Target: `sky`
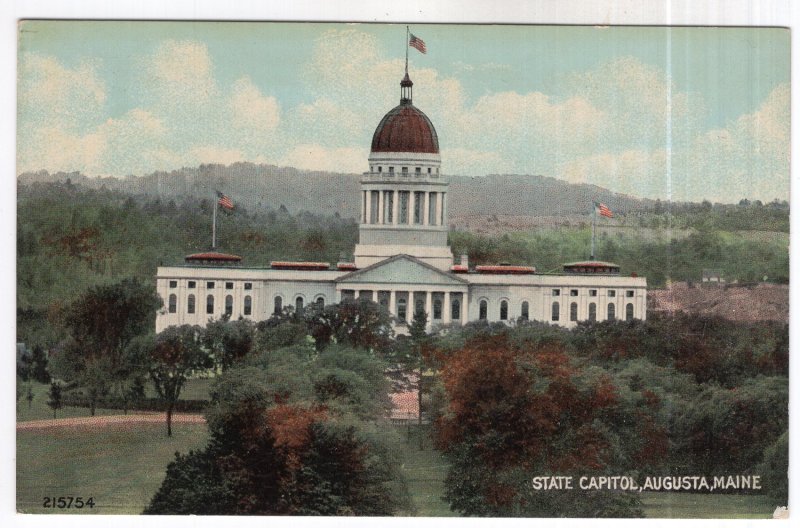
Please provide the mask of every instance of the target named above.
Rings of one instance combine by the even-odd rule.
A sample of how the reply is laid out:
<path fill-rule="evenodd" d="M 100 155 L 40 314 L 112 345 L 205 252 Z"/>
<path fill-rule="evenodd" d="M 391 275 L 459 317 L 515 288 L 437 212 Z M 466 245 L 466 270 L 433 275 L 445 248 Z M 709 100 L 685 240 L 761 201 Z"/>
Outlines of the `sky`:
<path fill-rule="evenodd" d="M 414 103 L 432 119 L 440 140 L 443 173 L 460 175 L 539 174 L 577 183 L 589 183 L 634 196 L 675 200 L 736 202 L 745 197 L 764 201 L 789 199 L 789 30 L 777 28 L 531 26 L 418 24 L 410 31 L 427 42 L 427 55 L 409 48 L 409 72 L 414 84 Z M 398 102 L 405 55 L 405 25 L 383 24 L 26 21 L 19 26 L 17 171 L 80 171 L 90 176 L 140 175 L 208 163 L 254 162 L 316 170 L 359 173 L 366 170 L 371 137 L 382 116 Z"/>

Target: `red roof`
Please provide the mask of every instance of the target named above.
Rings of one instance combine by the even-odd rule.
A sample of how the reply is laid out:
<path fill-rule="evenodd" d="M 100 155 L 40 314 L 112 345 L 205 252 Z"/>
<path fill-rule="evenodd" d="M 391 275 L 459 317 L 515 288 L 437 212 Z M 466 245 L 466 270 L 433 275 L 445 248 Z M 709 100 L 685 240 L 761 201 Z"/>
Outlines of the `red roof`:
<path fill-rule="evenodd" d="M 452 265 L 450 268 L 451 272 L 458 273 L 464 273 L 468 272 L 468 266 L 466 265 L 459 264 L 457 265 Z"/>
<path fill-rule="evenodd" d="M 497 274 L 532 274 L 536 272 L 535 267 L 527 266 L 496 265 L 495 265 L 480 265 L 475 268 L 478 273 Z"/>
<path fill-rule="evenodd" d="M 329 263 L 321 262 L 303 262 L 281 261 L 272 261 L 269 266 L 274 269 L 284 269 L 307 270 L 327 270 L 331 267 Z"/>
<path fill-rule="evenodd" d="M 342 270 L 357 270 L 355 263 L 342 262 L 338 262 L 340 263 L 337 263 L 337 269 Z"/>
<path fill-rule="evenodd" d="M 401 152 L 424 153 L 439 153 L 438 136 L 430 120 L 425 114 L 410 103 L 406 103 L 398 106 L 388 112 L 383 118 L 374 132 L 371 148 L 371 152 Z"/>
<path fill-rule="evenodd" d="M 575 262 L 564 264 L 565 267 L 619 267 L 617 264 L 609 262 L 597 261 L 587 261 L 583 262 Z"/>
<path fill-rule="evenodd" d="M 204 253 L 199 253 L 186 256 L 184 260 L 189 261 L 202 260 L 209 261 L 224 261 L 228 262 L 237 261 L 241 261 L 242 257 L 235 255 L 216 252 L 208 252 Z"/>

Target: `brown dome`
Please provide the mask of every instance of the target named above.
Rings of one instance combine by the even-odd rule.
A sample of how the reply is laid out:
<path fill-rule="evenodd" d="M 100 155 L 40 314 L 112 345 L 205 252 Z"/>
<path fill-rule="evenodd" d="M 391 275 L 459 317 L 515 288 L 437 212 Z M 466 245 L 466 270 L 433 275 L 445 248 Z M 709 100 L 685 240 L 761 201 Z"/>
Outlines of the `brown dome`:
<path fill-rule="evenodd" d="M 408 102 L 401 104 L 390 111 L 384 116 L 375 131 L 372 141 L 371 149 L 373 153 L 382 152 L 440 153 L 437 134 L 430 120 L 424 113 Z"/>

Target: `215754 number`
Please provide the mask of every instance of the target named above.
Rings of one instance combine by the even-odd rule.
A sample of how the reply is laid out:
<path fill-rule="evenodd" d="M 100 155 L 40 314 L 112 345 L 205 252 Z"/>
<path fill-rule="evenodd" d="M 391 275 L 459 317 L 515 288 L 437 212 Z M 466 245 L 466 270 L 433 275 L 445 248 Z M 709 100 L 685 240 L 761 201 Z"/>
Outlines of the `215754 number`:
<path fill-rule="evenodd" d="M 82 497 L 63 496 L 59 497 L 43 497 L 43 508 L 49 508 L 66 509 L 73 508 L 80 509 L 86 507 L 92 509 L 95 505 L 93 497 L 85 499 Z"/>

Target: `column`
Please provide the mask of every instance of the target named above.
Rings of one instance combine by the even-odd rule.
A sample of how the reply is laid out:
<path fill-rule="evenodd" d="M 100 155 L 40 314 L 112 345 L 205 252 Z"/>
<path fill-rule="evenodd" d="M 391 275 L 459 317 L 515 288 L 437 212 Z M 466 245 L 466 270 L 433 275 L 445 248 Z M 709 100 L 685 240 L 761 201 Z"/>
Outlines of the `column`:
<path fill-rule="evenodd" d="M 394 189 L 393 193 L 392 224 L 397 226 L 398 222 L 399 200 L 399 191 Z"/>
<path fill-rule="evenodd" d="M 441 193 L 442 195 L 442 212 L 441 225 L 447 225 L 447 209 L 446 194 L 448 193 Z"/>
<path fill-rule="evenodd" d="M 442 225 L 442 220 L 441 222 L 442 217 L 443 193 L 441 192 L 437 192 L 436 199 L 436 204 L 435 209 L 436 219 L 435 221 L 437 225 Z"/>
<path fill-rule="evenodd" d="M 366 214 L 365 212 L 366 218 L 365 223 L 369 224 L 370 222 L 371 224 L 371 209 L 372 211 L 371 202 L 371 191 L 367 189 L 366 194 Z"/>
<path fill-rule="evenodd" d="M 409 197 L 408 220 L 408 224 L 413 226 L 414 220 L 415 206 L 416 196 L 414 191 L 410 189 L 409 193 Z"/>
<path fill-rule="evenodd" d="M 424 194 L 423 213 L 423 225 L 429 225 L 429 209 L 430 193 L 426 191 Z"/>
<path fill-rule="evenodd" d="M 378 223 L 383 225 L 384 221 L 384 208 L 385 206 L 384 191 L 380 189 L 379 193 L 378 210 Z"/>
<path fill-rule="evenodd" d="M 432 302 L 432 291 L 426 291 L 425 294 L 426 295 L 425 300 L 425 311 L 427 315 L 427 326 L 430 327 L 432 323 L 433 319 Z"/>
<path fill-rule="evenodd" d="M 443 301 L 443 308 L 442 319 L 444 324 L 449 324 L 451 321 L 451 312 L 452 308 L 450 304 L 451 300 L 450 299 L 450 291 L 445 291 Z"/>
<path fill-rule="evenodd" d="M 396 316 L 397 313 L 396 308 L 396 292 L 394 289 L 390 290 L 389 303 L 389 313 Z"/>
<path fill-rule="evenodd" d="M 409 326 L 412 324 L 415 310 L 414 305 L 415 305 L 414 300 L 414 291 L 408 291 L 406 317 L 406 321 Z"/>
<path fill-rule="evenodd" d="M 366 196 L 365 191 L 361 191 L 361 223 L 365 223 L 366 216 Z"/>

